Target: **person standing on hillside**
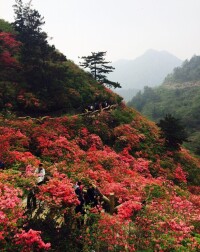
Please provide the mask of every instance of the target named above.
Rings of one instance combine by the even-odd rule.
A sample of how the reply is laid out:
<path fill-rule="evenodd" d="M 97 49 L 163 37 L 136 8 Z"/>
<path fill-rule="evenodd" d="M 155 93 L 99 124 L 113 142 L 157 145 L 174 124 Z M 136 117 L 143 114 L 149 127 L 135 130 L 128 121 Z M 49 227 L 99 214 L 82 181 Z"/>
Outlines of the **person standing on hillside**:
<path fill-rule="evenodd" d="M 75 186 L 75 192 L 77 196 L 80 203 L 78 203 L 80 204 L 76 206 L 75 211 L 76 213 L 81 212 L 83 215 L 84 213 L 84 209 L 83 209 L 85 201 L 84 202 L 83 191 L 83 186 L 81 182 L 82 181 L 78 181 L 76 185 Z"/>
<path fill-rule="evenodd" d="M 39 164 L 39 167 L 35 169 L 36 181 L 38 186 L 44 183 L 45 175 L 45 169 L 43 168 L 43 164 Z M 35 209 L 37 207 L 36 202 L 36 198 L 35 193 L 37 189 L 36 187 L 35 187 L 31 189 L 28 194 L 27 201 L 27 208 L 30 209 L 31 209 L 31 201 L 32 199 L 33 208 Z"/>
<path fill-rule="evenodd" d="M 43 166 L 43 164 L 39 164 L 39 166 L 40 167 L 36 168 L 35 173 L 37 177 L 37 185 L 40 185 L 44 183 L 45 175 L 45 170 Z"/>
<path fill-rule="evenodd" d="M 87 191 L 87 204 L 88 204 L 92 207 L 94 207 L 98 205 L 98 198 L 99 194 L 97 188 L 95 188 L 93 184 L 89 184 L 89 187 Z"/>
<path fill-rule="evenodd" d="M 5 169 L 5 165 L 1 160 L 0 162 L 0 170 L 4 170 Z"/>

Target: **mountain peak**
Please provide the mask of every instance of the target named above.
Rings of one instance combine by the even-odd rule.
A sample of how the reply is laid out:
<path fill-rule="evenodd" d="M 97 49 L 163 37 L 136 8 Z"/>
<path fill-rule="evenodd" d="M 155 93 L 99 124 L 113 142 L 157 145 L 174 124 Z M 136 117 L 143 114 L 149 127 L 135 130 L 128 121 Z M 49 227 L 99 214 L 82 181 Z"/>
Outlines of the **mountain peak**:
<path fill-rule="evenodd" d="M 142 55 L 138 57 L 149 56 L 147 57 L 152 56 L 156 57 L 154 56 L 167 57 L 172 57 L 178 59 L 179 61 L 183 61 L 176 56 L 169 52 L 165 50 L 159 50 L 161 51 L 153 49 L 147 49 L 149 50 L 145 51 L 143 55 Z"/>
<path fill-rule="evenodd" d="M 125 60 L 114 62 L 113 65 L 115 67 L 115 71 L 108 76 L 114 81 L 118 81 L 121 84 L 122 88 L 129 89 L 127 88 L 142 89 L 146 86 L 150 86 L 152 87 L 161 84 L 166 76 L 173 71 L 174 68 L 179 66 L 182 64 L 182 60 L 181 60 L 174 55 L 164 50 L 159 51 L 152 49 L 148 49 L 144 54 L 132 60 Z"/>

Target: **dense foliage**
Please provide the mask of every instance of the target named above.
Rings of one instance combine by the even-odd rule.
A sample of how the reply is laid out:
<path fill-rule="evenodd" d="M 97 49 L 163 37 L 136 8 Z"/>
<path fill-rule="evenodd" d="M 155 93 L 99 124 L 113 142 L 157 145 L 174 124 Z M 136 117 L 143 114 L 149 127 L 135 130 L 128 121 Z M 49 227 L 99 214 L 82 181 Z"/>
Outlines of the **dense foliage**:
<path fill-rule="evenodd" d="M 143 92 L 138 92 L 136 96 L 132 98 L 128 105 L 135 108 L 150 119 L 157 122 L 161 119 L 167 114 L 172 114 L 176 118 L 180 118 L 185 126 L 189 136 L 189 142 L 184 144 L 194 152 L 199 155 L 200 153 L 200 146 L 199 144 L 200 136 L 199 132 L 200 128 L 200 116 L 199 112 L 200 106 L 200 84 L 199 79 L 195 77 L 199 67 L 200 66 L 198 61 L 199 57 L 195 56 L 190 61 L 185 63 L 182 68 L 175 69 L 171 77 L 167 77 L 164 84 L 156 88 L 145 87 Z M 177 70 L 182 74 L 186 73 L 187 76 L 192 76 L 195 78 L 189 77 L 188 82 L 181 82 L 186 80 L 185 79 L 181 80 L 182 79 L 177 77 Z M 190 72 L 186 71 L 186 67 L 187 65 L 187 70 L 190 69 Z"/>
<path fill-rule="evenodd" d="M 163 133 L 163 136 L 165 139 L 166 146 L 170 149 L 180 149 L 180 146 L 184 143 L 182 142 L 187 141 L 187 134 L 185 130 L 185 129 L 181 123 L 180 119 L 174 118 L 172 115 L 168 114 L 167 114 L 164 119 L 161 119 L 157 125 L 160 127 Z"/>
<path fill-rule="evenodd" d="M 173 73 L 168 75 L 165 79 L 164 82 L 167 83 L 171 82 L 172 83 L 181 83 L 191 81 L 196 81 L 200 80 L 200 56 L 194 56 L 188 61 L 189 60 L 184 61 L 181 67 L 178 67 L 174 69 Z"/>
<path fill-rule="evenodd" d="M 94 117 L 89 115 L 82 116 L 44 117 L 36 119 L 28 118 L 0 118 L 0 145 L 1 151 L 0 158 L 6 165 L 6 169 L 0 172 L 0 217 L 0 246 L 6 251 L 92 251 L 195 251 L 199 251 L 200 245 L 199 236 L 200 230 L 199 221 L 200 211 L 199 178 L 200 161 L 191 156 L 184 148 L 174 152 L 167 151 L 159 130 L 155 125 L 144 118 L 134 110 L 122 106 L 110 111 L 103 111 Z M 115 209 L 112 215 L 103 203 L 98 209 L 87 207 L 87 212 L 84 216 L 84 222 L 80 221 L 83 217 L 74 211 L 78 201 L 72 185 L 80 179 L 86 187 L 91 183 L 95 184 L 103 195 L 108 198 L 113 192 L 115 197 Z M 35 183 L 34 170 L 42 160 L 48 175 L 48 181 L 38 188 L 37 197 L 42 204 L 31 214 L 26 211 L 25 201 L 28 191 Z"/>

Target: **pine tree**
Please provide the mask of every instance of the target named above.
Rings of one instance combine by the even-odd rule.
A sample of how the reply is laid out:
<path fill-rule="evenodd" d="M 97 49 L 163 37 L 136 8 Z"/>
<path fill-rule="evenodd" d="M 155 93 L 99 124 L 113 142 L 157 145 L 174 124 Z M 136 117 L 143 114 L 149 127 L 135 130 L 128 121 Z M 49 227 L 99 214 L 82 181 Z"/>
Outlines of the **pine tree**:
<path fill-rule="evenodd" d="M 44 18 L 39 14 L 37 10 L 32 9 L 29 4 L 24 5 L 21 0 L 16 0 L 16 5 L 14 5 L 15 17 L 15 22 L 13 23 L 14 27 L 17 32 L 17 38 L 23 45 L 21 53 L 22 60 L 24 64 L 31 64 L 35 63 L 37 64 L 39 60 L 45 60 L 48 54 L 49 54 L 50 46 L 48 45 L 47 38 L 48 37 L 46 33 L 42 32 L 42 28 L 41 28 L 44 24 Z"/>
<path fill-rule="evenodd" d="M 42 31 L 42 26 L 45 24 L 44 19 L 37 10 L 31 8 L 31 4 L 23 4 L 22 0 L 16 0 L 16 5 L 14 5 L 15 17 L 15 22 L 12 24 L 17 32 L 17 39 L 22 43 L 20 60 L 22 65 L 24 82 L 27 84 L 31 91 L 35 91 L 40 94 L 48 93 L 52 90 L 54 90 L 61 87 L 63 83 L 63 73 L 57 76 L 51 72 L 53 71 L 57 72 L 58 68 L 60 72 L 61 69 L 66 72 L 66 68 L 60 67 L 60 66 L 65 60 L 66 62 L 66 58 L 63 54 L 56 51 L 55 47 L 48 44 L 48 39 L 47 33 Z M 49 78 L 49 71 L 53 76 L 50 82 Z M 59 85 L 60 87 L 55 87 Z"/>
<path fill-rule="evenodd" d="M 162 132 L 162 137 L 166 138 L 165 139 L 166 146 L 170 148 L 171 149 L 178 150 L 180 149 L 180 145 L 185 141 L 187 141 L 187 132 L 186 132 L 184 127 L 181 123 L 180 119 L 174 118 L 172 115 L 168 114 L 167 114 L 164 119 L 161 119 L 157 125 L 161 128 Z"/>
<path fill-rule="evenodd" d="M 89 68 L 91 73 L 95 80 L 110 87 L 119 88 L 121 87 L 119 83 L 111 81 L 106 78 L 106 75 L 113 71 L 115 68 L 111 66 L 107 65 L 112 62 L 110 62 L 105 60 L 105 58 L 106 52 L 96 52 L 98 53 L 92 52 L 90 56 L 85 56 L 81 57 L 83 60 L 83 62 L 80 62 L 80 66 L 84 67 L 85 68 Z"/>

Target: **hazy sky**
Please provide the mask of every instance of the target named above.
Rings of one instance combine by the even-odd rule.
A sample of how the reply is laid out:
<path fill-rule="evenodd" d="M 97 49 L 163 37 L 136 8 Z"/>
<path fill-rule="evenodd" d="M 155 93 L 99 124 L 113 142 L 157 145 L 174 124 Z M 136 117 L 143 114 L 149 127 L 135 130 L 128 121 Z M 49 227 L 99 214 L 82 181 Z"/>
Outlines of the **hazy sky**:
<path fill-rule="evenodd" d="M 78 56 L 87 56 L 92 52 L 107 51 L 107 59 L 113 61 L 120 59 L 134 59 L 138 56 L 142 55 L 147 49 L 165 50 L 175 55 L 183 60 L 191 58 L 195 54 L 200 56 L 200 0 L 56 0 L 32 0 L 32 7 L 36 9 L 43 16 L 46 23 L 43 29 L 52 38 L 51 42 L 63 53 L 70 59 L 79 62 Z M 13 5 L 16 0 L 0 0 L 0 17 L 8 21 L 14 21 L 14 16 Z M 25 3 L 29 1 L 24 0 Z"/>

